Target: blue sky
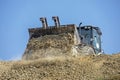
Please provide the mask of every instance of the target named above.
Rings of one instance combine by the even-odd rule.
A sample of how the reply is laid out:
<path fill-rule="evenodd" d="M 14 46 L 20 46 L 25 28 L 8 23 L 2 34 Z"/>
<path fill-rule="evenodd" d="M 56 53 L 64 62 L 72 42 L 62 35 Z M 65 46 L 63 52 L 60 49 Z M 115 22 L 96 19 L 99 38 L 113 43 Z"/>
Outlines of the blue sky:
<path fill-rule="evenodd" d="M 61 25 L 62 24 L 74 24 L 79 25 L 80 22 L 84 23 L 81 25 L 90 25 L 97 26 L 101 28 L 103 34 L 102 37 L 102 48 L 104 49 L 105 53 L 109 53 L 110 54 L 120 52 L 120 30 L 120 0 L 0 0 L 0 59 L 3 60 L 11 60 L 20 59 L 25 50 L 27 42 L 28 42 L 29 35 L 28 34 L 28 28 L 40 27 L 41 26 L 41 22 L 39 20 L 40 17 L 47 17 L 48 23 L 50 25 L 54 25 L 54 24 L 51 18 L 53 16 L 59 16 Z"/>

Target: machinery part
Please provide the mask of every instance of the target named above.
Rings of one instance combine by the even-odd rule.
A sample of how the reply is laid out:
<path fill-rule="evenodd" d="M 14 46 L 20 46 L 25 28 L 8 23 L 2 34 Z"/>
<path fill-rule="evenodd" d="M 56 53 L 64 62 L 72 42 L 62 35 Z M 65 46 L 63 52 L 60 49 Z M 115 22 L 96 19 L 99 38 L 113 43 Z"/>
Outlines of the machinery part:
<path fill-rule="evenodd" d="M 47 29 L 48 28 L 47 19 L 45 17 L 41 17 L 40 20 L 42 23 L 43 29 Z"/>
<path fill-rule="evenodd" d="M 53 16 L 52 19 L 54 20 L 55 26 L 55 27 L 59 28 L 57 27 L 60 27 L 60 22 L 58 16 Z"/>
<path fill-rule="evenodd" d="M 86 26 L 82 26 L 78 28 L 77 28 L 80 36 L 81 38 L 81 42 L 84 44 L 92 46 L 95 51 L 96 54 L 100 53 L 101 51 L 102 53 L 101 44 L 101 37 L 102 33 L 99 28 L 100 27 Z"/>
<path fill-rule="evenodd" d="M 72 55 L 74 56 L 87 55 L 96 55 L 94 48 L 91 46 L 83 44 L 79 45 L 76 45 L 72 47 Z"/>

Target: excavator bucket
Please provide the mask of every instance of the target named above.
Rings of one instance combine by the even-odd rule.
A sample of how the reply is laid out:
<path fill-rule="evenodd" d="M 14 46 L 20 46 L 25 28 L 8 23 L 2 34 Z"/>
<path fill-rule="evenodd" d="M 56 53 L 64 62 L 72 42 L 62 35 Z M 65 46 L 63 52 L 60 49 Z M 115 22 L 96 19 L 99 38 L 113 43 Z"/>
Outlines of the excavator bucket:
<path fill-rule="evenodd" d="M 77 26 L 73 24 L 64 25 L 60 25 L 59 18 L 56 16 L 52 17 L 52 18 L 55 24 L 55 26 L 48 26 L 47 21 L 47 19 L 45 18 L 40 18 L 40 20 L 42 23 L 42 27 L 40 28 L 30 28 L 29 31 L 29 37 L 30 35 L 29 41 L 27 45 L 27 47 L 23 56 L 23 59 L 29 60 L 34 59 L 45 57 L 58 56 L 68 56 L 72 55 L 77 54 L 77 51 L 75 50 L 75 46 L 81 44 L 81 40 L 77 29 Z"/>

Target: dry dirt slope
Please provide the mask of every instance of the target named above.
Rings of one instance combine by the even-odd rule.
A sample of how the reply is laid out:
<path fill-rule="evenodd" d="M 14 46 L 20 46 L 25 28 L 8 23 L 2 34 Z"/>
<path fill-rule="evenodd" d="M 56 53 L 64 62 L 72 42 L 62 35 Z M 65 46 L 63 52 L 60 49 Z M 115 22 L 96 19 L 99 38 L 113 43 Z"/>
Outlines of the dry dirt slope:
<path fill-rule="evenodd" d="M 15 61 L 5 62 L 1 61 L 0 64 L 0 80 L 120 80 L 120 54 L 116 54 L 114 55 L 107 55 L 91 56 L 73 57 L 53 57 L 55 58 L 50 57 L 42 59 L 35 60 L 29 61 Z"/>

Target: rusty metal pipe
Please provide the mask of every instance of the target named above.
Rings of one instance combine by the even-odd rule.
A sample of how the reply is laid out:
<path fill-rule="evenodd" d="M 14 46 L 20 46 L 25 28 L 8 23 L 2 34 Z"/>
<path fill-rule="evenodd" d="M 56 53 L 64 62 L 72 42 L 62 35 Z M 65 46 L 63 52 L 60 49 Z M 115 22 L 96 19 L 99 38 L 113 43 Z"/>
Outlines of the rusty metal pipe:
<path fill-rule="evenodd" d="M 46 17 L 41 17 L 40 20 L 42 23 L 42 28 L 44 29 L 48 28 L 47 20 Z"/>

